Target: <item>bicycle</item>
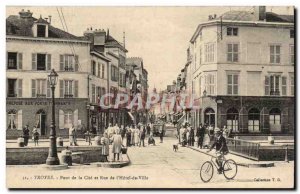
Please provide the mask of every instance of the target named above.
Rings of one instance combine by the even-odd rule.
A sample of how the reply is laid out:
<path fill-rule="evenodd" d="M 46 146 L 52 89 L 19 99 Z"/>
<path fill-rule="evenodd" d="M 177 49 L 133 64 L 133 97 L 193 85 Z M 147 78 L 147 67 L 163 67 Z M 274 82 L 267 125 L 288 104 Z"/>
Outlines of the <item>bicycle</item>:
<path fill-rule="evenodd" d="M 220 160 L 221 158 L 222 165 L 221 172 L 227 180 L 232 180 L 236 176 L 238 169 L 237 170 L 237 165 L 235 161 L 231 159 L 227 160 L 223 154 L 222 153 Z M 214 162 L 213 158 L 218 158 L 215 156 L 211 156 L 211 160 L 210 161 L 206 161 L 201 167 L 200 172 L 200 177 L 202 181 L 206 183 L 210 181 L 212 178 L 214 173 L 214 169 L 213 166 L 218 169 L 219 168 L 215 161 Z"/>

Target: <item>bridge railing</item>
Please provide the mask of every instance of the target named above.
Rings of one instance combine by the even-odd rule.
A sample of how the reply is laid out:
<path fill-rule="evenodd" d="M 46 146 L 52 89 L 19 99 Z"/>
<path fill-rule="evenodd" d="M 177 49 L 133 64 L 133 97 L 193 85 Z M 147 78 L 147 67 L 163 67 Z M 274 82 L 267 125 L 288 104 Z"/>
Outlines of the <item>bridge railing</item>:
<path fill-rule="evenodd" d="M 258 143 L 248 141 L 237 139 L 230 138 L 226 138 L 227 142 L 227 145 L 230 152 L 244 157 L 247 158 L 259 161 L 259 152 L 260 144 Z"/>

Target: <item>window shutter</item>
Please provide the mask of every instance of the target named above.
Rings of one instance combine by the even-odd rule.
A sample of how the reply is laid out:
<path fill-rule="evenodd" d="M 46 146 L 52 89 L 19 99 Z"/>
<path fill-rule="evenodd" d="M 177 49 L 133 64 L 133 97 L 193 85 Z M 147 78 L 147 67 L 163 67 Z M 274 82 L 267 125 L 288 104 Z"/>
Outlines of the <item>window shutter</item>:
<path fill-rule="evenodd" d="M 51 54 L 47 54 L 47 70 L 51 70 Z"/>
<path fill-rule="evenodd" d="M 20 69 L 21 71 L 23 62 L 23 57 L 22 53 L 18 53 L 18 60 L 17 58 L 18 62 L 18 69 Z"/>
<path fill-rule="evenodd" d="M 51 91 L 50 84 L 47 80 L 47 97 L 50 98 L 51 96 Z"/>
<path fill-rule="evenodd" d="M 265 76 L 265 95 L 270 95 L 270 78 L 267 76 Z"/>
<path fill-rule="evenodd" d="M 96 76 L 100 77 L 100 69 L 101 71 L 100 67 L 100 63 L 98 63 L 98 75 Z"/>
<path fill-rule="evenodd" d="M 64 111 L 60 109 L 59 112 L 59 129 L 64 129 Z"/>
<path fill-rule="evenodd" d="M 22 79 L 18 79 L 18 97 L 22 97 Z"/>
<path fill-rule="evenodd" d="M 78 71 L 79 62 L 78 57 L 78 55 L 75 55 L 75 71 Z"/>
<path fill-rule="evenodd" d="M 63 71 L 64 69 L 64 55 L 60 55 L 60 70 Z"/>
<path fill-rule="evenodd" d="M 104 76 L 105 71 L 104 73 L 105 70 L 105 67 L 103 63 L 102 66 L 102 78 L 106 78 Z"/>
<path fill-rule="evenodd" d="M 36 97 L 36 80 L 32 79 L 32 97 Z"/>
<path fill-rule="evenodd" d="M 282 78 L 282 95 L 285 96 L 287 95 L 287 79 L 284 75 Z"/>
<path fill-rule="evenodd" d="M 75 128 L 77 128 L 78 124 L 78 109 L 76 109 L 73 114 L 74 114 L 74 118 L 73 123 Z"/>
<path fill-rule="evenodd" d="M 37 55 L 38 54 L 34 53 L 32 55 L 32 70 L 36 70 L 37 68 Z"/>
<path fill-rule="evenodd" d="M 64 87 L 63 82 L 65 81 L 61 80 L 59 81 L 60 91 L 60 98 L 63 98 L 64 96 L 64 90 L 63 85 Z"/>
<path fill-rule="evenodd" d="M 95 86 L 96 85 L 92 84 L 92 103 L 95 103 Z"/>
<path fill-rule="evenodd" d="M 22 130 L 22 124 L 23 126 L 22 119 L 22 110 L 18 110 L 17 115 L 17 128 L 18 130 Z"/>
<path fill-rule="evenodd" d="M 78 80 L 75 80 L 74 88 L 75 86 L 74 90 L 74 93 L 75 97 L 78 97 Z"/>

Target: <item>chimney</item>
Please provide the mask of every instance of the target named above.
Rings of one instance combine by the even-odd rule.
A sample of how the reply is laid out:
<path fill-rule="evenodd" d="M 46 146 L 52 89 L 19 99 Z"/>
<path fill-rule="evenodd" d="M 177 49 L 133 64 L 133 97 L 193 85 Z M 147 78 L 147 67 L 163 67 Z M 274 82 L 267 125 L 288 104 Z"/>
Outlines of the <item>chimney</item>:
<path fill-rule="evenodd" d="M 27 18 L 31 18 L 33 13 L 32 12 L 31 13 L 29 9 L 26 13 L 26 10 L 25 12 L 23 8 L 22 11 L 19 12 L 20 18 L 24 18 L 23 19 Z"/>
<path fill-rule="evenodd" d="M 104 29 L 100 29 L 96 31 L 94 31 L 94 45 L 97 46 L 103 46 L 105 44 L 106 40 L 106 33 Z"/>
<path fill-rule="evenodd" d="M 266 21 L 266 6 L 255 6 L 254 10 L 255 20 L 258 21 Z"/>
<path fill-rule="evenodd" d="M 51 15 L 47 16 L 49 17 L 49 24 L 51 24 L 51 20 L 52 16 Z"/>

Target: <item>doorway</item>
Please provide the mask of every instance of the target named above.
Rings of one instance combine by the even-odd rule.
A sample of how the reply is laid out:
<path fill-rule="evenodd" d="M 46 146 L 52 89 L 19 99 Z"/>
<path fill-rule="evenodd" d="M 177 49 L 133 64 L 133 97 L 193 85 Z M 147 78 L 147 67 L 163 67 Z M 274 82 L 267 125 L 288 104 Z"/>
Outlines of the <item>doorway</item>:
<path fill-rule="evenodd" d="M 46 129 L 46 113 L 45 111 L 41 109 L 42 110 L 37 111 L 36 116 L 36 127 L 38 131 L 41 136 L 45 136 L 47 132 Z"/>

